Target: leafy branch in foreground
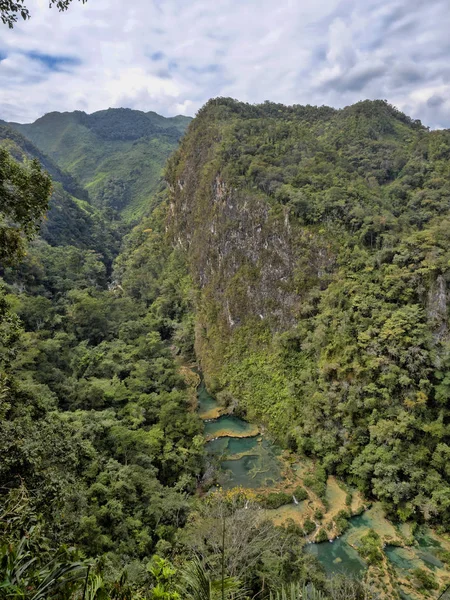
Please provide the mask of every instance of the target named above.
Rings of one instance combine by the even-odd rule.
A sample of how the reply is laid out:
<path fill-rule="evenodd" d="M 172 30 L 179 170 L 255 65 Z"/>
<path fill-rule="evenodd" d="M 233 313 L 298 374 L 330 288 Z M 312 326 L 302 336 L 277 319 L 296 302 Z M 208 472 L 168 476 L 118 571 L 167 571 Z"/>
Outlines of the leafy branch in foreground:
<path fill-rule="evenodd" d="M 13 28 L 18 19 L 18 15 L 20 15 L 24 21 L 30 18 L 30 14 L 28 9 L 24 3 L 24 0 L 18 0 L 17 2 L 13 0 L 0 0 L 0 17 L 4 25 L 5 23 L 9 28 Z M 49 7 L 56 5 L 59 11 L 63 11 L 67 10 L 72 0 L 49 0 Z M 83 4 L 88 0 L 81 0 Z"/>
<path fill-rule="evenodd" d="M 221 579 L 211 579 L 202 562 L 197 557 L 187 564 L 182 572 L 180 590 L 186 600 L 242 600 L 247 597 L 246 592 L 237 578 L 228 576 Z"/>
<path fill-rule="evenodd" d="M 71 590 L 74 584 L 85 578 L 87 567 L 85 562 L 72 560 L 70 552 L 64 548 L 48 559 L 40 560 L 44 553 L 37 551 L 32 542 L 35 526 L 15 544 L 5 544 L 0 547 L 0 590 L 8 597 L 13 597 L 35 600 L 43 600 L 58 590 L 61 598 L 66 597 L 63 592 Z"/>

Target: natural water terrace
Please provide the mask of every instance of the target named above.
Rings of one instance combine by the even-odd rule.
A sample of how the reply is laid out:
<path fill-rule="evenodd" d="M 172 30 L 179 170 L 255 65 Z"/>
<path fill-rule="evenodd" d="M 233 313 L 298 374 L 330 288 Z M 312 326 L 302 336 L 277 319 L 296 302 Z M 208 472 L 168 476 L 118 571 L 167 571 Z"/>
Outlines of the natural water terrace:
<path fill-rule="evenodd" d="M 323 566 L 327 574 L 344 573 L 356 577 L 360 577 L 366 569 L 366 564 L 360 557 L 358 553 L 348 542 L 346 534 L 343 537 L 336 539 L 331 542 L 311 543 L 306 546 L 305 550 L 317 558 Z"/>
<path fill-rule="evenodd" d="M 372 530 L 378 534 L 382 541 L 384 555 L 394 569 L 401 584 L 401 597 L 410 600 L 421 597 L 415 593 L 413 582 L 413 571 L 418 568 L 432 572 L 441 585 L 450 580 L 449 570 L 439 557 L 439 551 L 450 550 L 450 544 L 439 539 L 429 530 L 419 530 L 413 538 L 409 524 L 395 525 L 386 519 L 380 503 L 375 503 L 361 514 L 349 518 L 349 529 L 338 537 L 331 526 L 335 515 L 342 509 L 355 513 L 363 509 L 362 498 L 353 491 L 350 508 L 346 503 L 348 493 L 334 477 L 328 477 L 324 502 L 308 488 L 308 498 L 302 501 L 290 503 L 275 509 L 267 509 L 263 512 L 279 526 L 290 521 L 302 526 L 308 518 L 315 523 L 317 529 L 305 538 L 305 551 L 318 558 L 328 575 L 343 573 L 359 578 L 367 571 L 367 565 L 358 552 L 362 537 Z M 222 488 L 227 489 L 238 487 L 263 493 L 273 489 L 288 492 L 300 483 L 304 486 L 305 467 L 302 463 L 291 466 L 295 474 L 293 482 L 284 478 L 286 465 L 282 455 L 282 451 L 260 433 L 259 428 L 233 415 L 222 414 L 222 409 L 201 383 L 198 389 L 198 408 L 200 416 L 205 420 L 204 434 L 207 440 L 206 447 L 212 461 L 217 463 L 219 471 L 217 478 Z M 314 539 L 320 529 L 326 529 L 331 540 L 315 543 Z M 318 507 L 325 512 L 323 521 L 317 521 L 313 516 Z M 438 597 L 431 593 L 431 597 Z"/>
<path fill-rule="evenodd" d="M 222 488 L 229 489 L 235 487 L 241 487 L 250 489 L 271 487 L 282 479 L 282 465 L 279 459 L 281 450 L 260 435 L 258 427 L 249 423 L 238 417 L 231 415 L 221 415 L 221 410 L 215 399 L 210 396 L 203 383 L 199 387 L 198 397 L 199 401 L 199 413 L 205 421 L 204 435 L 208 441 L 207 448 L 209 454 L 219 460 L 221 471 L 218 478 Z M 209 416 L 216 415 L 215 419 Z"/>
<path fill-rule="evenodd" d="M 204 434 L 207 440 L 211 440 L 215 438 L 224 437 L 233 437 L 237 438 L 252 437 L 258 434 L 259 431 L 257 427 L 237 417 L 229 415 L 223 415 L 216 419 L 205 421 L 205 425 Z"/>

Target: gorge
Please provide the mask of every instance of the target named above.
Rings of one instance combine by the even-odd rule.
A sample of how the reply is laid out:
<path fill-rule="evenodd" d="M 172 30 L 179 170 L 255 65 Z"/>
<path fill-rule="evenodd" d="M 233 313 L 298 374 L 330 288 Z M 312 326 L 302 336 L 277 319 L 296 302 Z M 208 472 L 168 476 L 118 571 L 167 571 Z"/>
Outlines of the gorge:
<path fill-rule="evenodd" d="M 212 584 L 228 576 L 235 598 L 240 584 L 253 596 L 268 598 L 287 585 L 306 585 L 320 598 L 440 598 L 450 581 L 450 490 L 448 284 L 450 280 L 450 132 L 429 130 L 383 101 L 365 101 L 341 110 L 314 106 L 251 105 L 220 97 L 208 102 L 193 120 L 120 109 L 93 113 L 51 113 L 30 125 L 2 124 L 0 143 L 20 165 L 36 157 L 53 178 L 52 201 L 39 235 L 16 260 L 1 264 L 1 383 L 0 480 L 4 513 L 14 515 L 2 523 L 2 533 L 13 548 L 27 531 L 28 553 L 69 544 L 73 560 L 92 560 L 107 589 L 122 589 L 123 597 L 176 598 L 186 569 L 196 569 L 191 557 L 198 556 Z M 3 212 L 1 232 L 8 232 L 10 214 Z"/>

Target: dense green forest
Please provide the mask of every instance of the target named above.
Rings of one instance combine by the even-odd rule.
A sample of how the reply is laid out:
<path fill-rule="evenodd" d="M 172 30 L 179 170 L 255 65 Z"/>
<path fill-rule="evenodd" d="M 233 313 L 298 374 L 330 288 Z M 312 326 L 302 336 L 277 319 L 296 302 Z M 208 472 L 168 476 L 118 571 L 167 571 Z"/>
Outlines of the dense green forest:
<path fill-rule="evenodd" d="M 238 403 L 250 418 L 265 422 L 286 446 L 321 459 L 327 471 L 345 478 L 369 496 L 383 501 L 390 514 L 398 520 L 416 519 L 450 529 L 449 346 L 448 322 L 450 155 L 450 131 L 430 131 L 383 101 L 365 101 L 341 110 L 308 106 L 288 107 L 270 103 L 254 106 L 217 98 L 202 108 L 168 166 L 168 180 L 172 191 L 171 234 L 187 252 L 191 273 L 200 292 L 197 303 L 197 354 L 211 388 L 217 390 L 226 404 Z"/>
<path fill-rule="evenodd" d="M 29 125 L 1 125 L 0 297 L 0 597 L 34 599 L 181 599 L 294 598 L 351 600 L 387 597 L 366 582 L 328 575 L 303 547 L 308 532 L 292 522 L 280 527 L 262 516 L 260 500 L 250 504 L 242 494 L 210 493 L 212 463 L 205 454 L 202 422 L 195 411 L 195 378 L 186 366 L 198 365 L 223 406 L 264 425 L 291 455 L 313 457 L 323 485 L 328 473 L 337 475 L 370 499 L 379 499 L 393 520 L 427 523 L 443 532 L 450 530 L 449 351 L 447 293 L 449 256 L 450 133 L 432 132 L 382 101 L 360 103 L 342 110 L 272 104 L 250 105 L 219 98 L 202 107 L 167 164 L 164 183 L 161 179 L 162 166 L 187 127 L 187 119 L 119 109 L 93 113 L 52 113 Z M 379 563 L 382 552 L 375 534 L 369 534 L 362 551 L 369 562 Z M 426 573 L 417 573 L 417 589 L 425 594 L 435 585 Z M 263 502 L 291 501 L 289 496 L 273 494 Z"/>
<path fill-rule="evenodd" d="M 4 231 L 14 230 L 21 240 L 20 247 L 5 235 L 1 293 L 0 493 L 1 571 L 0 598 L 215 598 L 224 593 L 228 599 L 263 592 L 263 596 L 290 582 L 302 582 L 319 598 L 328 598 L 327 589 L 348 590 L 356 599 L 364 593 L 361 585 L 341 578 L 329 582 L 313 559 L 302 552 L 302 531 L 282 528 L 256 518 L 254 511 L 244 511 L 243 502 L 218 498 L 198 503 L 194 495 L 205 470 L 203 425 L 192 408 L 192 391 L 182 374 L 182 364 L 194 361 L 194 290 L 182 250 L 172 247 L 166 232 L 167 199 L 164 189 L 151 200 L 149 215 L 121 239 L 126 227 L 115 212 L 92 206 L 87 192 L 71 177 L 21 135 L 4 126 L 1 145 L 12 153 L 2 153 L 2 189 L 11 189 L 11 206 L 2 201 L 1 221 Z M 53 176 L 51 200 L 39 237 L 35 237 L 39 216 L 46 210 L 51 181 L 39 167 L 38 160 Z M 14 212 L 26 192 L 31 210 L 23 215 Z M 226 555 L 221 546 L 221 522 L 227 517 Z M 226 559 L 226 578 L 219 560 Z M 246 538 L 239 538 L 236 532 L 246 531 Z"/>
<path fill-rule="evenodd" d="M 55 112 L 47 114 L 31 124 L 10 123 L 9 125 L 24 135 L 69 174 L 75 177 L 89 193 L 94 206 L 104 209 L 109 208 L 119 212 L 128 222 L 135 221 L 148 212 L 153 198 L 158 189 L 166 159 L 172 153 L 190 121 L 189 117 L 180 116 L 165 118 L 153 112 L 145 112 L 129 109 L 109 109 L 88 115 L 80 111 L 61 113 Z"/>
<path fill-rule="evenodd" d="M 15 537 L 29 529 L 26 542 L 37 552 L 74 544 L 88 556 L 104 557 L 105 572 L 118 573 L 129 563 L 140 573 L 140 560 L 150 557 L 158 546 L 169 544 L 174 532 L 186 519 L 189 495 L 194 491 L 202 467 L 203 445 L 200 420 L 188 409 L 185 385 L 169 343 L 177 344 L 189 359 L 192 346 L 187 279 L 181 257 L 162 241 L 163 218 L 156 213 L 125 239 L 123 253 L 117 261 L 117 271 L 128 271 L 117 284 L 110 268 L 111 254 L 118 247 L 117 242 L 105 247 L 105 235 L 116 241 L 117 227 L 85 202 L 81 204 L 56 182 L 42 236 L 32 242 L 20 260 L 11 252 L 2 265 L 1 311 L 2 367 L 0 478 L 3 495 L 2 527 L 9 543 L 20 542 Z M 24 572 L 7 590 L 7 598 L 26 593 L 26 585 L 37 583 Z M 74 215 L 82 224 L 77 245 L 66 238 L 67 219 Z M 23 185 L 34 186 L 34 195 L 46 201 L 47 181 L 42 173 L 40 188 L 27 178 Z M 24 230 L 47 204 L 40 202 L 23 218 Z M 138 276 L 142 259 L 152 261 L 151 273 L 145 279 Z M 6 166 L 13 163 L 5 154 L 2 184 L 14 183 Z M 3 209 L 2 223 L 18 219 L 7 206 Z M 6 147 L 18 150 L 13 136 Z M 24 164 L 26 175 L 37 163 Z M 45 573 L 47 556 L 40 559 Z M 33 597 L 36 589 L 32 584 L 28 597 Z"/>

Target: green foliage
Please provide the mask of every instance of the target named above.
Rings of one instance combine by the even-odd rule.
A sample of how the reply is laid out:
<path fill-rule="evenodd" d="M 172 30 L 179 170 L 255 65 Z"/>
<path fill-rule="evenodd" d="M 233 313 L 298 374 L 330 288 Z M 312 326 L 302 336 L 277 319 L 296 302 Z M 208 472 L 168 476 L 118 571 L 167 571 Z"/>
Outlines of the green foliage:
<path fill-rule="evenodd" d="M 439 587 L 432 573 L 420 568 L 415 568 L 412 574 L 417 583 L 417 588 L 424 590 L 435 590 Z"/>
<path fill-rule="evenodd" d="M 85 565 L 74 563 L 59 563 L 56 558 L 41 570 L 29 569 L 34 560 L 29 553 L 24 553 L 21 543 L 17 549 L 4 548 L 0 549 L 0 557 L 3 563 L 3 571 L 0 575 L 1 579 L 0 588 L 9 597 L 13 597 L 13 594 L 22 598 L 32 598 L 32 600 L 43 600 L 56 591 L 67 587 L 73 581 L 82 578 L 86 569 Z M 26 542 L 25 538 L 21 542 Z"/>
<path fill-rule="evenodd" d="M 109 285 L 102 254 L 68 245 L 52 247 L 41 239 L 34 242 L 20 266 L 4 270 L 6 286 L 1 289 L 0 322 L 2 376 L 0 410 L 3 418 L 0 423 L 0 489 L 13 489 L 23 482 L 33 491 L 32 508 L 43 515 L 46 534 L 52 541 L 79 545 L 89 556 L 103 556 L 108 568 L 116 572 L 125 564 L 146 559 L 158 545 L 174 543 L 174 531 L 185 522 L 189 509 L 188 495 L 194 491 L 202 469 L 203 451 L 202 423 L 189 409 L 189 397 L 172 349 L 177 346 L 189 355 L 193 345 L 190 317 L 189 280 L 180 260 L 165 242 L 161 212 L 126 239 L 113 285 Z M 148 225 L 152 225 L 152 251 L 163 258 L 135 293 L 131 282 L 139 278 L 132 258 Z M 127 283 L 121 284 L 120 277 L 126 271 Z"/>
<path fill-rule="evenodd" d="M 176 572 L 175 568 L 167 560 L 155 555 L 147 567 L 155 581 L 155 585 L 151 588 L 150 597 L 151 600 L 179 600 L 181 597 L 175 589 L 174 576 Z"/>
<path fill-rule="evenodd" d="M 366 561 L 370 565 L 375 565 L 380 564 L 383 560 L 383 553 L 381 549 L 381 540 L 378 534 L 371 528 L 368 533 L 361 538 L 361 544 L 357 548 L 359 553 Z"/>
<path fill-rule="evenodd" d="M 321 528 L 318 532 L 315 539 L 316 542 L 319 543 L 323 542 L 328 541 L 328 535 L 325 529 Z"/>
<path fill-rule="evenodd" d="M 315 588 L 312 584 L 307 584 L 293 583 L 289 586 L 285 586 L 270 595 L 271 600 L 324 600 L 328 597 L 324 593 Z"/>
<path fill-rule="evenodd" d="M 38 600 L 53 598 L 68 600 L 79 598 L 86 600 L 143 600 L 141 593 L 127 583 L 127 577 L 125 571 L 117 578 L 107 578 L 100 560 L 95 564 L 84 559 L 83 555 L 73 547 L 62 545 L 55 550 L 51 539 L 45 536 L 42 519 L 33 510 L 27 490 L 23 485 L 2 495 L 0 503 L 0 533 L 2 541 L 0 548 L 0 594 L 2 598 Z"/>
<path fill-rule="evenodd" d="M 297 526 L 277 527 L 261 518 L 261 511 L 209 496 L 196 503 L 192 498 L 204 470 L 202 424 L 191 410 L 190 393 L 180 375 L 179 364 L 198 355 L 210 383 L 251 418 L 265 422 L 293 450 L 318 457 L 303 483 L 325 502 L 327 474 L 335 473 L 384 502 L 395 518 L 427 520 L 450 527 L 448 409 L 450 370 L 446 296 L 450 255 L 448 212 L 448 132 L 428 132 L 384 102 L 366 102 L 338 111 L 324 107 L 250 106 L 219 98 L 202 109 L 166 170 L 170 189 L 158 188 L 162 162 L 178 140 L 187 123 L 135 111 L 103 111 L 94 115 L 50 113 L 30 126 L 16 126 L 87 186 L 96 208 L 80 185 L 41 153 L 56 182 L 47 223 L 17 268 L 3 267 L 0 295 L 0 498 L 20 498 L 21 489 L 33 490 L 25 512 L 41 516 L 40 533 L 23 554 L 35 561 L 17 577 L 24 564 L 19 544 L 31 527 L 24 517 L 14 517 L 6 526 L 8 545 L 3 549 L 4 583 L 26 595 L 50 580 L 62 598 L 82 588 L 64 569 L 75 563 L 89 564 L 75 552 L 59 553 L 75 544 L 87 557 L 99 559 L 86 577 L 86 598 L 206 598 L 235 597 L 245 588 L 250 595 L 305 594 L 302 587 L 281 589 L 287 584 L 308 581 L 306 597 L 367 598 L 364 587 L 345 580 L 327 580 L 302 548 L 301 536 L 316 533 L 317 525 L 308 519 L 302 532 Z M 10 130 L 0 136 L 10 153 L 24 164 L 39 151 Z M 379 565 L 384 558 L 379 537 L 371 530 L 362 540 L 359 551 L 369 564 Z M 115 210 L 131 219 L 145 211 L 151 214 L 124 237 L 121 253 L 114 261 L 123 229 Z M 291 495 L 272 492 L 262 502 L 273 508 L 292 501 Z M 340 511 L 334 522 L 341 533 L 348 527 L 348 512 Z M 25 215 L 26 235 L 35 233 L 37 213 Z M 29 169 L 5 157 L 5 166 L 21 173 Z M 293 490 L 298 502 L 309 497 L 304 487 Z M 415 576 L 421 590 L 429 584 L 421 574 Z M 316 541 L 328 539 L 325 528 L 318 529 Z"/>
<path fill-rule="evenodd" d="M 10 262 L 23 253 L 23 238 L 30 239 L 35 235 L 39 227 L 40 220 L 48 207 L 48 200 L 50 192 L 51 181 L 47 174 L 43 172 L 36 159 L 25 165 L 19 165 L 4 148 L 0 148 L 0 263 Z"/>
<path fill-rule="evenodd" d="M 186 526 L 179 536 L 179 552 L 185 556 L 202 556 L 209 573 L 208 580 L 221 580 L 223 564 L 225 574 L 240 581 L 250 597 L 257 594 L 267 598 L 270 590 L 274 590 L 285 583 L 296 581 L 304 577 L 318 583 L 323 579 L 314 559 L 302 549 L 303 541 L 298 527 L 275 527 L 271 521 L 262 519 L 260 509 L 251 505 L 246 508 L 240 499 L 235 497 L 223 498 L 215 495 L 205 501 L 201 502 L 191 516 Z"/>
<path fill-rule="evenodd" d="M 246 598 L 247 596 L 240 583 L 236 578 L 230 577 L 224 577 L 223 579 L 211 580 L 206 569 L 200 560 L 196 558 L 185 566 L 181 576 L 180 590 L 186 600 L 219 600 L 224 599 L 237 600 Z"/>
<path fill-rule="evenodd" d="M 314 469 L 306 474 L 303 479 L 304 484 L 320 497 L 321 499 L 325 498 L 327 475 L 325 469 L 320 465 L 316 465 Z"/>
<path fill-rule="evenodd" d="M 450 132 L 428 130 L 383 101 L 365 101 L 338 111 L 324 107 L 286 107 L 270 103 L 252 106 L 219 97 L 202 108 L 167 167 L 173 210 L 170 223 L 173 238 L 188 248 L 188 261 L 198 290 L 196 347 L 208 381 L 237 399 L 249 419 L 264 422 L 281 441 L 286 440 L 291 449 L 320 458 L 325 472 L 339 475 L 365 493 L 383 501 L 397 520 L 415 519 L 450 528 L 450 475 L 448 469 L 449 368 L 448 297 L 450 248 L 448 196 L 450 191 L 449 153 Z M 309 478 L 307 486 L 324 499 L 324 477 Z"/>
<path fill-rule="evenodd" d="M 310 518 L 306 519 L 303 525 L 304 531 L 306 535 L 310 535 L 312 533 L 316 530 L 316 525 Z"/>
<path fill-rule="evenodd" d="M 325 585 L 320 586 L 311 582 L 291 583 L 274 592 L 270 596 L 271 600 L 368 600 L 373 598 L 373 596 L 368 588 L 362 583 L 342 575 L 338 575 L 328 580 Z"/>
<path fill-rule="evenodd" d="M 305 488 L 304 487 L 299 485 L 295 489 L 293 493 L 298 502 L 305 500 L 308 498 L 308 494 Z"/>
<path fill-rule="evenodd" d="M 3 23 L 12 29 L 17 21 L 19 15 L 23 20 L 27 20 L 31 16 L 28 9 L 24 3 L 24 0 L 2 0 L 0 7 L 0 17 Z M 60 12 L 67 10 L 72 0 L 50 0 L 49 7 L 56 6 Z M 83 4 L 88 0 L 81 0 Z"/>
<path fill-rule="evenodd" d="M 436 554 L 437 554 L 438 558 L 447 565 L 450 566 L 450 551 L 439 549 Z"/>
<path fill-rule="evenodd" d="M 349 519 L 351 515 L 350 511 L 340 510 L 337 514 L 335 518 L 335 523 L 338 533 L 338 535 L 342 535 L 350 526 Z"/>
<path fill-rule="evenodd" d="M 69 113 L 50 113 L 28 125 L 10 124 L 30 139 L 39 149 L 50 157 L 85 186 L 97 207 L 111 209 L 120 212 L 127 221 L 133 221 L 147 213 L 161 184 L 163 166 L 170 153 L 174 150 L 190 119 L 185 117 L 164 118 L 152 112 L 146 113 L 129 109 L 110 109 L 89 115 L 80 111 Z"/>
<path fill-rule="evenodd" d="M 10 127 L 0 126 L 0 146 L 7 150 L 15 160 L 24 166 L 37 160 L 53 179 L 52 193 L 49 205 L 49 209 L 42 221 L 33 217 L 36 230 L 40 224 L 40 237 L 53 246 L 71 245 L 86 250 L 96 251 L 102 255 L 102 259 L 109 268 L 113 258 L 118 254 L 120 240 L 124 228 L 113 211 L 99 210 L 90 205 L 88 192 L 69 174 L 61 169 L 47 156 L 22 135 Z M 44 205 L 42 212 L 48 207 Z"/>
<path fill-rule="evenodd" d="M 264 508 L 275 509 L 281 506 L 292 503 L 292 496 L 283 492 L 271 492 L 267 494 L 262 494 L 258 497 L 258 501 Z"/>

